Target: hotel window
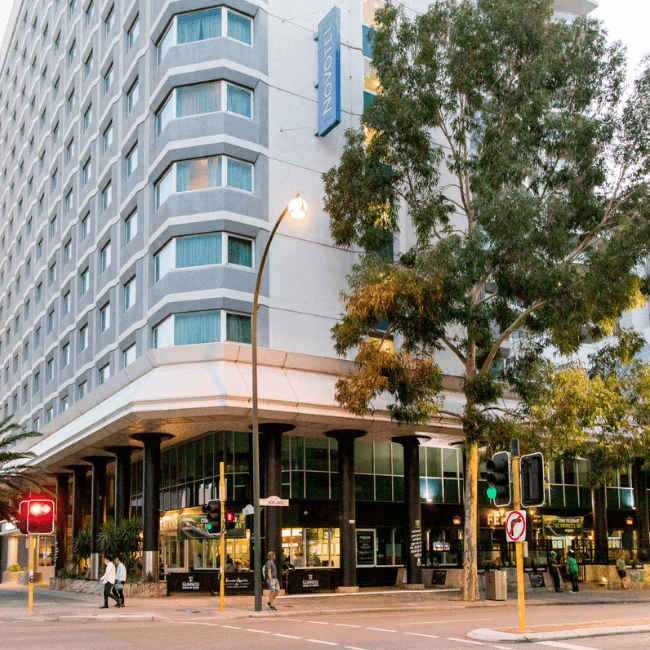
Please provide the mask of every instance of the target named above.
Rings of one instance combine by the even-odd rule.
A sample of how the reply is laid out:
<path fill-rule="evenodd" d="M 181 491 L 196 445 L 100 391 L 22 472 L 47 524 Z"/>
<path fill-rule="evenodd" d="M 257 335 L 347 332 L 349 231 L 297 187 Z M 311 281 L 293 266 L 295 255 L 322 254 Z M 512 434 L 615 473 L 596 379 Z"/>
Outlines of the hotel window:
<path fill-rule="evenodd" d="M 112 199 L 112 185 L 110 181 L 109 181 L 102 191 L 101 195 L 102 205 L 102 211 L 104 211 L 110 206 Z"/>
<path fill-rule="evenodd" d="M 35 347 L 39 347 L 41 338 L 41 327 L 37 327 L 35 331 L 34 338 L 34 345 Z"/>
<path fill-rule="evenodd" d="M 114 68 L 112 63 L 108 69 L 104 76 L 104 92 L 107 94 L 113 82 L 114 74 Z"/>
<path fill-rule="evenodd" d="M 110 364 L 106 364 L 106 365 L 99 369 L 99 383 L 100 385 L 110 378 Z"/>
<path fill-rule="evenodd" d="M 103 147 L 105 153 L 112 143 L 113 139 L 113 126 L 111 121 L 105 130 L 103 134 Z"/>
<path fill-rule="evenodd" d="M 33 422 L 33 429 L 34 431 L 38 431 L 40 427 L 40 419 L 37 417 L 36 417 Z"/>
<path fill-rule="evenodd" d="M 51 187 L 53 191 L 57 186 L 58 182 L 58 168 L 52 172 L 51 179 Z"/>
<path fill-rule="evenodd" d="M 53 378 L 53 359 L 49 359 L 46 364 L 46 381 L 51 381 Z"/>
<path fill-rule="evenodd" d="M 137 167 L 138 163 L 138 147 L 136 143 L 129 152 L 126 157 L 126 164 L 127 178 L 130 177 Z"/>
<path fill-rule="evenodd" d="M 75 106 L 76 102 L 76 95 L 74 87 L 69 94 L 67 100 L 68 111 L 70 114 L 73 110 Z"/>
<path fill-rule="evenodd" d="M 69 345 L 67 342 L 62 348 L 62 367 L 64 368 L 68 366 L 69 364 L 70 358 L 70 354 Z"/>
<path fill-rule="evenodd" d="M 64 264 L 70 261 L 71 257 L 71 247 L 72 243 L 71 239 L 67 239 L 69 240 L 65 243 L 63 252 Z"/>
<path fill-rule="evenodd" d="M 106 303 L 100 310 L 100 333 L 106 331 L 110 325 L 110 303 Z"/>
<path fill-rule="evenodd" d="M 92 104 L 93 103 L 89 104 L 84 114 L 83 122 L 84 124 L 84 131 L 87 131 L 91 124 L 92 120 Z"/>
<path fill-rule="evenodd" d="M 59 30 L 54 39 L 54 49 L 55 53 L 58 53 L 60 47 L 61 39 L 61 31 Z"/>
<path fill-rule="evenodd" d="M 101 272 L 105 272 L 110 265 L 111 261 L 111 245 L 110 240 L 101 250 L 100 254 L 101 264 Z"/>
<path fill-rule="evenodd" d="M 50 237 L 54 237 L 58 231 L 58 221 L 56 213 L 52 218 L 50 222 Z"/>
<path fill-rule="evenodd" d="M 224 259 L 230 264 L 252 268 L 253 264 L 253 241 L 225 233 L 206 233 L 199 235 L 186 236 L 172 239 L 155 257 L 155 281 L 158 281 L 171 270 L 176 269 L 221 264 Z"/>
<path fill-rule="evenodd" d="M 172 46 L 221 37 L 232 38 L 248 45 L 252 45 L 252 19 L 228 9 L 218 7 L 211 9 L 186 13 L 175 16 L 158 44 L 158 62 L 159 64 Z M 222 21 L 225 12 L 227 16 L 226 21 Z"/>
<path fill-rule="evenodd" d="M 134 210 L 125 220 L 125 243 L 128 244 L 133 238 L 137 233 L 137 210 Z"/>
<path fill-rule="evenodd" d="M 47 325 L 48 333 L 52 333 L 54 326 L 54 320 L 55 312 L 53 308 L 48 314 L 47 319 Z"/>
<path fill-rule="evenodd" d="M 127 113 L 130 114 L 138 100 L 139 94 L 139 82 L 137 78 L 127 92 Z"/>
<path fill-rule="evenodd" d="M 64 294 L 63 299 L 63 313 L 64 315 L 69 313 L 71 308 L 71 298 L 70 291 L 68 291 Z"/>
<path fill-rule="evenodd" d="M 49 284 L 51 285 L 55 282 L 56 276 L 56 263 L 52 263 L 52 264 L 49 268 Z"/>
<path fill-rule="evenodd" d="M 251 340 L 251 316 L 230 313 L 217 310 L 174 314 L 167 318 L 153 330 L 154 348 L 160 348 L 183 345 L 210 343 L 222 341 L 236 342 L 250 344 Z"/>
<path fill-rule="evenodd" d="M 66 213 L 68 214 L 72 211 L 74 200 L 74 195 L 72 187 L 68 192 L 65 197 L 65 205 Z"/>
<path fill-rule="evenodd" d="M 81 223 L 82 239 L 86 239 L 89 233 L 90 221 L 90 213 L 87 213 L 82 219 Z"/>
<path fill-rule="evenodd" d="M 53 82 L 52 87 L 53 85 L 53 95 L 56 99 L 58 92 L 60 85 L 60 76 L 61 75 L 57 76 Z"/>
<path fill-rule="evenodd" d="M 87 381 L 82 381 L 78 386 L 78 398 L 79 400 L 83 399 L 86 395 L 87 391 Z"/>
<path fill-rule="evenodd" d="M 84 325 L 79 332 L 79 345 L 80 351 L 84 351 L 88 346 L 88 326 Z"/>
<path fill-rule="evenodd" d="M 105 35 L 109 34 L 114 24 L 115 20 L 114 4 L 110 9 L 104 21 L 104 27 Z"/>
<path fill-rule="evenodd" d="M 84 61 L 84 73 L 87 79 L 91 72 L 92 71 L 94 58 L 92 49 Z"/>
<path fill-rule="evenodd" d="M 214 157 L 181 161 L 173 164 L 171 168 L 156 185 L 156 209 L 174 192 L 182 192 L 223 187 L 229 187 L 251 192 L 253 188 L 253 165 L 249 163 L 224 156 L 216 156 Z"/>
<path fill-rule="evenodd" d="M 248 118 L 252 118 L 252 91 L 240 87 L 225 81 L 214 81 L 207 83 L 180 87 L 173 90 L 163 106 L 158 112 L 156 118 L 157 133 L 160 134 L 166 126 L 172 119 L 222 111 L 228 111 Z"/>
<path fill-rule="evenodd" d="M 36 288 L 36 302 L 39 303 L 42 297 L 42 282 L 38 284 Z"/>
<path fill-rule="evenodd" d="M 88 184 L 92 177 L 92 163 L 91 158 L 88 158 L 82 169 L 83 173 L 83 182 L 84 186 Z"/>
<path fill-rule="evenodd" d="M 36 372 L 34 376 L 33 383 L 33 394 L 37 394 L 40 389 L 40 372 Z"/>
<path fill-rule="evenodd" d="M 127 37 L 127 50 L 130 50 L 137 39 L 139 35 L 139 16 L 135 18 L 135 19 L 128 30 Z"/>
<path fill-rule="evenodd" d="M 124 289 L 124 310 L 126 311 L 130 309 L 134 304 L 136 299 L 136 286 L 135 282 L 136 278 L 134 277 L 126 283 L 125 282 Z"/>
<path fill-rule="evenodd" d="M 68 144 L 66 148 L 66 162 L 70 162 L 70 161 L 74 155 L 74 139 L 71 139 Z"/>
<path fill-rule="evenodd" d="M 53 408 L 51 407 L 47 409 L 46 414 L 46 422 L 48 423 L 52 421 L 53 417 Z"/>
<path fill-rule="evenodd" d="M 65 396 L 61 398 L 60 403 L 60 413 L 64 412 L 68 409 L 69 405 L 69 400 L 68 396 Z"/>
<path fill-rule="evenodd" d="M 70 46 L 68 52 L 68 65 L 72 64 L 76 55 L 76 40 L 74 40 Z"/>
<path fill-rule="evenodd" d="M 89 285 L 89 271 L 88 266 L 80 275 L 80 292 L 82 296 L 88 291 Z"/>
<path fill-rule="evenodd" d="M 136 345 L 135 343 L 124 350 L 123 355 L 123 367 L 126 367 L 135 361 L 136 357 Z"/>
<path fill-rule="evenodd" d="M 93 17 L 94 13 L 95 5 L 94 0 L 90 0 L 92 1 L 90 2 L 85 10 L 85 19 L 86 25 L 89 25 Z"/>

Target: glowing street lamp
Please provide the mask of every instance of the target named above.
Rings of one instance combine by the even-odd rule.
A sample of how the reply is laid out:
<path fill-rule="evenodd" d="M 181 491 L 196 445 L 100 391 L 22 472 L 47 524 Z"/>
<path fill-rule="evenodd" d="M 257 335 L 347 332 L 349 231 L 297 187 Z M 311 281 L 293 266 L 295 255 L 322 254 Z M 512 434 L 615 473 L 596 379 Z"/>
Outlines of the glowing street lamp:
<path fill-rule="evenodd" d="M 253 537 L 254 553 L 253 557 L 255 600 L 255 611 L 262 611 L 261 554 L 260 490 L 259 440 L 258 417 L 257 372 L 257 314 L 260 285 L 265 263 L 272 240 L 280 224 L 288 212 L 293 219 L 300 220 L 307 215 L 307 204 L 298 194 L 285 208 L 276 223 L 267 242 L 259 267 L 254 296 L 252 316 L 252 433 L 253 477 Z"/>

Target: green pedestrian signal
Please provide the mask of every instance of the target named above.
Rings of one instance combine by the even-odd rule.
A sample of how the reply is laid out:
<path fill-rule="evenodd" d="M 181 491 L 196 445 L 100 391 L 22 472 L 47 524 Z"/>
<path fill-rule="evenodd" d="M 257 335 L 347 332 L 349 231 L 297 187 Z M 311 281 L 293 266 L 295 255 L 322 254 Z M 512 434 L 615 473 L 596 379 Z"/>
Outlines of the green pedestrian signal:
<path fill-rule="evenodd" d="M 203 506 L 203 512 L 207 514 L 206 531 L 211 535 L 221 535 L 222 531 L 222 504 L 221 500 L 210 500 L 207 504 Z"/>

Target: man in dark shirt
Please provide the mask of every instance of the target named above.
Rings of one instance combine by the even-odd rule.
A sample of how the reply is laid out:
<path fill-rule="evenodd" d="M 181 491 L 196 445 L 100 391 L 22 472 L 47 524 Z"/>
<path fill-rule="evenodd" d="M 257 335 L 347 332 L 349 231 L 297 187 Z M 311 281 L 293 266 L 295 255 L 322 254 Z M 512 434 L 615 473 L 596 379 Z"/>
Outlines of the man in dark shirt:
<path fill-rule="evenodd" d="M 279 591 L 279 582 L 277 578 L 277 571 L 275 563 L 276 554 L 272 551 L 267 552 L 267 561 L 264 567 L 264 575 L 269 587 L 269 601 L 267 604 L 269 610 L 276 610 L 276 608 L 273 604 L 273 602 L 277 596 Z"/>

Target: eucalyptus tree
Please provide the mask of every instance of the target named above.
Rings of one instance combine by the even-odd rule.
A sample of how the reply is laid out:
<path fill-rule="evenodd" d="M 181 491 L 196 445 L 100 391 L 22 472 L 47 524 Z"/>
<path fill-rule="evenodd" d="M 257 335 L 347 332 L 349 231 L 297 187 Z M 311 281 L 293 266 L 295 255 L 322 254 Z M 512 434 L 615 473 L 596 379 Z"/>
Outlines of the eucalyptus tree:
<path fill-rule="evenodd" d="M 502 409 L 505 384 L 499 370 L 509 338 L 520 329 L 567 355 L 579 351 L 584 342 L 605 336 L 622 311 L 642 303 L 649 287 L 635 270 L 650 248 L 648 173 L 650 140 L 650 71 L 628 85 L 623 46 L 609 43 L 600 23 L 584 17 L 570 24 L 553 18 L 552 0 L 436 0 L 423 15 L 409 15 L 393 1 L 377 13 L 372 59 L 380 90 L 373 103 L 364 109 L 360 127 L 346 131 L 346 143 L 339 164 L 324 175 L 325 203 L 335 244 L 359 249 L 360 256 L 342 298 L 345 312 L 333 331 L 337 353 L 354 354 L 358 371 L 338 382 L 337 400 L 355 414 L 367 413 L 375 396 L 388 393 L 395 421 L 418 424 L 445 417 L 459 420 L 465 435 L 464 599 L 478 600 L 477 561 L 478 449 L 514 423 L 509 413 Z M 442 393 L 443 375 L 439 362 L 444 355 L 453 357 L 465 397 L 463 413 L 446 412 Z M 413 232 L 414 245 L 392 257 L 385 253 L 399 230 Z M 395 350 L 377 343 L 377 323 L 388 321 L 383 337 L 395 339 Z"/>

